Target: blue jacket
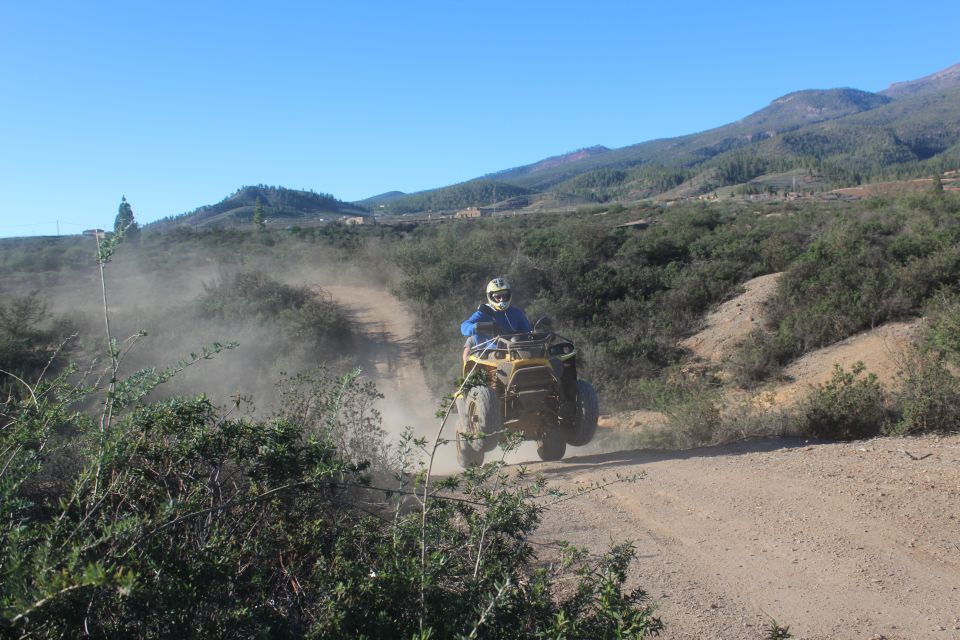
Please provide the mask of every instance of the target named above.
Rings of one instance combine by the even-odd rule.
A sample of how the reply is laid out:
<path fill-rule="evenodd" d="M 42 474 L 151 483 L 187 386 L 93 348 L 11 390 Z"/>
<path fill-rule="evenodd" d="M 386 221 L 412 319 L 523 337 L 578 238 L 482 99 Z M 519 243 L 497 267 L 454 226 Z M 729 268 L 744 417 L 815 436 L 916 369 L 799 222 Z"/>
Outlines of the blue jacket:
<path fill-rule="evenodd" d="M 488 316 L 479 311 L 475 311 L 470 317 L 461 324 L 461 332 L 463 336 L 476 336 L 478 342 L 483 342 L 491 337 L 476 334 L 476 322 L 493 319 L 500 329 L 499 334 L 513 334 L 533 331 L 533 327 L 522 310 L 511 305 L 506 311 L 494 311 L 493 316 Z"/>

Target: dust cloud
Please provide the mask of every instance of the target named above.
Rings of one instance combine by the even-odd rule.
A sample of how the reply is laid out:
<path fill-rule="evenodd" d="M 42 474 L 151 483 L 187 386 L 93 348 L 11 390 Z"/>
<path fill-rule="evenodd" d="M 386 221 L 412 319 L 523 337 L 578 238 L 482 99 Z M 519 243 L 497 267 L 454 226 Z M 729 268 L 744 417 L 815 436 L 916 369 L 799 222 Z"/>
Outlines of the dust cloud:
<path fill-rule="evenodd" d="M 278 255 L 226 255 L 195 246 L 175 247 L 144 243 L 140 246 L 121 246 L 104 270 L 112 337 L 129 346 L 121 362 L 121 378 L 143 368 L 166 369 L 201 353 L 204 345 L 237 343 L 236 347 L 195 362 L 152 393 L 153 399 L 203 393 L 220 406 L 240 405 L 241 411 L 263 418 L 279 409 L 276 384 L 282 375 L 308 371 L 322 365 L 334 372 L 345 372 L 360 367 L 364 377 L 373 381 L 384 397 L 377 406 L 383 418 L 383 428 L 394 443 L 406 427 L 432 443 L 441 420 L 435 416 L 441 400 L 429 391 L 418 357 L 414 339 L 415 319 L 389 291 L 389 270 L 383 268 L 381 255 L 356 255 L 347 263 L 334 250 L 320 246 L 285 247 Z M 337 304 L 347 315 L 356 338 L 319 358 L 316 351 L 275 322 L 256 317 L 221 319 L 204 312 L 203 307 L 208 291 L 229 283 L 238 272 L 261 271 L 282 284 L 308 288 Z M 96 243 L 90 238 L 90 261 L 73 269 L 22 278 L 15 286 L 0 284 L 0 293 L 14 297 L 37 289 L 52 314 L 71 318 L 80 331 L 73 357 L 83 367 L 97 357 L 104 368 L 106 342 L 99 268 L 95 265 Z M 452 444 L 441 447 L 433 467 L 441 473 L 458 469 Z M 444 434 L 454 434 L 451 422 Z"/>
<path fill-rule="evenodd" d="M 416 320 L 411 312 L 390 292 L 392 272 L 385 267 L 383 254 L 365 246 L 347 262 L 331 248 L 313 245 L 265 249 L 258 255 L 222 249 L 218 252 L 200 246 L 145 243 L 140 246 L 122 246 L 104 269 L 112 337 L 128 345 L 121 363 L 121 377 L 145 368 L 178 368 L 178 363 L 200 353 L 205 345 L 237 343 L 236 347 L 190 365 L 152 393 L 154 399 L 203 393 L 216 404 L 237 409 L 255 417 L 266 417 L 280 408 L 276 385 L 282 376 L 325 366 L 332 372 L 346 372 L 359 366 L 364 377 L 373 381 L 383 397 L 377 406 L 392 444 L 406 428 L 432 445 L 442 421 L 436 415 L 442 399 L 428 387 L 415 345 Z M 230 283 L 237 273 L 260 270 L 282 284 L 309 289 L 335 303 L 346 314 L 357 338 L 319 359 L 315 351 L 275 322 L 257 317 L 222 319 L 203 311 L 209 292 Z M 22 295 L 38 289 L 53 314 L 71 317 L 80 330 L 74 357 L 82 366 L 98 356 L 103 369 L 106 343 L 99 271 L 95 263 L 96 243 L 90 238 L 90 261 L 76 268 L 20 280 L 15 286 L 0 284 L 3 295 Z M 457 471 L 454 415 L 443 428 L 443 438 L 451 442 L 440 447 L 433 465 L 437 474 Z M 536 445 L 529 442 L 505 456 L 510 463 L 537 460 Z M 487 460 L 498 459 L 504 454 L 499 449 L 487 454 Z M 451 360 L 459 360 L 460 353 L 450 353 Z M 142 330 L 146 336 L 134 338 Z"/>

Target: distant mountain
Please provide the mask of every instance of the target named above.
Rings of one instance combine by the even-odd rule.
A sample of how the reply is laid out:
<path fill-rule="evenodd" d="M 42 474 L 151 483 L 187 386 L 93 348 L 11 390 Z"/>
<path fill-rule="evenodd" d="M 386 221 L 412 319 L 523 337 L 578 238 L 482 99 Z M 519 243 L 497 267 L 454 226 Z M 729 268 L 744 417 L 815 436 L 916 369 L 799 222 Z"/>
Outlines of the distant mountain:
<path fill-rule="evenodd" d="M 769 105 L 733 123 L 694 134 L 645 142 L 612 150 L 598 145 L 526 165 L 493 173 L 463 184 L 479 184 L 491 181 L 527 190 L 527 194 L 555 190 L 604 200 L 629 195 L 644 197 L 670 190 L 698 175 L 694 189 L 681 192 L 691 196 L 721 186 L 746 182 L 768 171 L 784 171 L 800 165 L 830 163 L 830 180 L 841 183 L 857 183 L 877 168 L 926 160 L 960 141 L 953 131 L 960 104 L 942 96 L 920 92 L 906 100 L 849 88 L 797 91 L 773 100 Z M 385 207 L 406 212 L 490 204 L 492 193 L 474 190 L 468 195 L 461 184 L 391 200 Z M 947 87 L 951 73 L 932 74 L 939 87 Z M 502 185 L 497 199 L 510 197 Z M 457 190 L 452 202 L 449 189 Z"/>
<path fill-rule="evenodd" d="M 542 170 L 535 174 L 496 174 L 503 181 L 537 190 L 547 189 L 585 173 L 600 169 L 625 169 L 644 164 L 684 167 L 696 166 L 728 152 L 750 146 L 780 133 L 797 129 L 810 124 L 865 111 L 890 102 L 890 98 L 852 89 L 834 89 L 830 90 L 806 90 L 785 95 L 764 108 L 736 122 L 699 133 L 673 138 L 655 140 L 608 151 L 601 155 L 582 158 L 563 165 Z"/>
<path fill-rule="evenodd" d="M 926 170 L 917 163 L 937 161 L 949 166 L 960 165 L 958 124 L 960 119 L 960 64 L 915 81 L 895 84 L 881 95 L 849 88 L 792 92 L 738 121 L 703 132 L 672 138 L 654 140 L 569 160 L 559 165 L 545 161 L 493 174 L 498 180 L 537 191 L 558 190 L 605 199 L 625 196 L 644 197 L 670 189 L 691 178 L 695 189 L 679 190 L 678 194 L 695 195 L 723 185 L 743 183 L 765 172 L 787 171 L 800 167 L 826 174 L 826 184 L 847 185 L 888 175 L 922 174 Z"/>
<path fill-rule="evenodd" d="M 934 91 L 954 89 L 960 87 L 960 63 L 916 80 L 894 83 L 880 93 L 887 96 L 898 98 Z"/>
<path fill-rule="evenodd" d="M 333 195 L 271 186 L 259 185 L 242 187 L 219 203 L 200 207 L 191 212 L 158 221 L 152 224 L 161 227 L 171 225 L 186 225 L 203 227 L 232 225 L 251 222 L 258 199 L 264 208 L 265 217 L 269 220 L 302 221 L 328 216 L 353 215 L 370 215 L 365 208 L 338 200 Z"/>
<path fill-rule="evenodd" d="M 822 123 L 786 134 L 762 150 L 766 155 L 780 157 L 787 156 L 810 157 L 842 164 L 891 168 L 899 164 L 929 160 L 960 143 L 960 85 L 949 89 L 943 84 L 943 89 L 929 92 L 921 91 L 909 94 L 869 111 Z"/>
<path fill-rule="evenodd" d="M 460 184 L 408 194 L 393 190 L 350 205 L 330 195 L 265 186 L 245 187 L 223 201 L 157 224 L 175 223 L 204 225 L 231 224 L 251 220 L 257 197 L 263 202 L 267 218 L 296 219 L 347 214 L 362 215 L 371 210 L 386 214 L 450 211 L 471 206 L 527 206 L 538 201 L 564 202 L 597 200 L 689 197 L 739 185 L 755 189 L 792 185 L 797 169 L 809 174 L 818 188 L 851 186 L 870 181 L 925 175 L 938 171 L 960 168 L 960 63 L 919 79 L 895 83 L 879 94 L 848 88 L 795 91 L 772 101 L 769 105 L 737 121 L 702 132 L 672 138 L 658 139 L 615 149 L 597 145 L 486 175 Z"/>

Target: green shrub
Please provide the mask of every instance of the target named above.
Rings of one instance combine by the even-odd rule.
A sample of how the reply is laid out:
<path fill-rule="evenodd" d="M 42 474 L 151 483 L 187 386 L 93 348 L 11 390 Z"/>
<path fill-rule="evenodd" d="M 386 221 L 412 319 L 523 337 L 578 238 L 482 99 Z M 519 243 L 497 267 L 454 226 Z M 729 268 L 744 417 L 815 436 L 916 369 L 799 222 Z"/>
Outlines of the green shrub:
<path fill-rule="evenodd" d="M 644 637 L 661 629 L 642 590 L 623 591 L 633 553 L 631 545 L 619 545 L 595 562 L 577 553 L 550 569 L 540 564 L 529 541 L 550 496 L 544 483 L 493 464 L 434 485 L 424 511 L 412 509 L 407 496 L 422 486 L 405 472 L 415 443 L 407 436 L 399 445 L 395 481 L 387 492 L 369 487 L 367 464 L 346 462 L 331 441 L 337 433 L 350 433 L 348 406 L 368 407 L 376 392 L 347 378 L 321 377 L 284 414 L 263 422 L 231 416 L 201 397 L 120 405 L 108 400 L 113 420 L 76 412 L 90 391 L 62 379 L 39 385 L 27 400 L 15 402 L 8 413 L 16 418 L 0 432 L 0 446 L 7 457 L 0 473 L 0 626 L 3 635 L 49 638 L 88 635 L 103 637 L 440 637 L 517 638 Z M 51 458 L 43 453 L 65 429 L 72 433 L 70 446 L 80 465 L 56 484 L 38 482 Z M 141 398 L 152 377 L 118 382 L 126 391 L 107 398 Z M 559 593 L 555 585 L 571 576 L 574 588 Z M 365 425 L 380 428 L 373 417 Z"/>
<path fill-rule="evenodd" d="M 927 305 L 926 312 L 926 324 L 921 337 L 921 344 L 924 350 L 938 352 L 954 364 L 960 364 L 960 297 L 948 290 L 940 290 Z"/>
<path fill-rule="evenodd" d="M 12 393 L 19 396 L 25 389 L 22 384 L 11 377 L 16 376 L 32 385 L 46 368 L 54 375 L 61 369 L 73 345 L 67 338 L 76 331 L 73 324 L 65 318 L 57 318 L 48 312 L 47 306 L 40 298 L 38 293 L 34 292 L 25 296 L 8 298 L 0 301 L 0 368 L 4 373 L 0 373 L 0 396 L 5 397 Z"/>
<path fill-rule="evenodd" d="M 687 448 L 713 444 L 723 422 L 721 410 L 722 406 L 717 390 L 707 388 L 701 385 L 688 384 L 684 385 L 687 390 L 686 396 L 680 403 L 664 408 L 669 420 L 667 426 L 674 438 L 676 446 Z"/>
<path fill-rule="evenodd" d="M 782 626 L 775 620 L 771 620 L 765 629 L 765 640 L 790 640 L 794 637 L 790 632 L 790 626 Z"/>
<path fill-rule="evenodd" d="M 795 436 L 799 434 L 797 417 L 793 410 L 776 406 L 764 406 L 753 399 L 732 403 L 728 403 L 722 407 L 722 418 L 713 438 L 715 443 L 733 442 L 750 438 L 765 437 L 781 437 L 789 435 Z"/>
<path fill-rule="evenodd" d="M 863 376 L 866 367 L 859 361 L 847 372 L 839 365 L 835 365 L 831 381 L 815 387 L 799 406 L 802 423 L 808 433 L 814 437 L 835 440 L 848 440 L 876 436 L 887 420 L 887 410 L 883 391 L 874 373 Z"/>
<path fill-rule="evenodd" d="M 730 361 L 728 367 L 733 383 L 742 389 L 751 389 L 766 381 L 777 377 L 785 364 L 796 355 L 798 349 L 796 339 L 786 330 L 771 332 L 760 329 L 754 329 L 736 350 Z"/>
<path fill-rule="evenodd" d="M 787 268 L 768 307 L 767 320 L 771 333 L 761 339 L 755 338 L 744 346 L 734 364 L 736 382 L 747 388 L 777 373 L 779 366 L 808 351 L 828 345 L 883 323 L 914 315 L 944 286 L 955 286 L 960 279 L 960 251 L 957 247 L 960 230 L 954 218 L 941 210 L 908 208 L 887 202 L 876 211 L 877 203 L 868 203 L 844 216 L 824 217 L 817 223 L 824 226 L 818 237 Z M 944 307 L 940 326 L 933 333 L 933 339 L 950 340 L 951 327 Z"/>
<path fill-rule="evenodd" d="M 901 418 L 885 430 L 889 433 L 896 435 L 936 432 L 953 432 L 960 431 L 960 381 L 947 369 L 941 356 L 935 353 L 929 352 L 915 355 L 908 360 L 904 380 L 895 397 L 895 402 Z"/>
<path fill-rule="evenodd" d="M 371 380 L 362 379 L 359 368 L 341 376 L 335 376 L 324 365 L 312 370 L 293 375 L 282 374 L 278 386 L 279 407 L 274 418 L 301 426 L 306 437 L 318 438 L 335 448 L 339 456 L 355 464 L 368 463 L 382 472 L 389 467 L 386 434 L 381 425 L 381 415 L 373 402 L 384 399 Z"/>
<path fill-rule="evenodd" d="M 669 422 L 669 427 L 674 434 L 678 446 L 685 448 L 707 445 L 714 443 L 714 438 L 721 424 L 720 408 L 715 402 L 707 398 L 698 398 L 676 407 L 670 415 Z"/>
<path fill-rule="evenodd" d="M 349 316 L 324 292 L 282 284 L 259 271 L 237 273 L 231 277 L 223 277 L 214 285 L 204 285 L 204 294 L 200 300 L 199 308 L 202 316 L 241 322 L 253 318 L 268 322 L 278 322 L 288 330 L 290 337 L 310 343 L 314 348 L 335 350 L 342 347 L 353 338 Z"/>

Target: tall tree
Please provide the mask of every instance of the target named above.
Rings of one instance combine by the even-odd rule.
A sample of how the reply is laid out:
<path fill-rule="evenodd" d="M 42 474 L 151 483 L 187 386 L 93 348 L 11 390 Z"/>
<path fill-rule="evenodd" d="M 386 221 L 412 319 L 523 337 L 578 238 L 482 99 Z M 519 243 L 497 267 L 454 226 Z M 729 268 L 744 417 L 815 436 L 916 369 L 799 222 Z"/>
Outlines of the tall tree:
<path fill-rule="evenodd" d="M 944 190 L 941 177 L 939 173 L 934 175 L 932 184 L 931 188 L 933 195 L 943 195 Z"/>
<path fill-rule="evenodd" d="M 118 235 L 123 235 L 129 239 L 135 239 L 139 234 L 139 226 L 135 219 L 131 205 L 126 200 L 123 195 L 121 202 L 118 208 L 118 213 L 115 219 L 114 228 L 114 232 Z"/>
<path fill-rule="evenodd" d="M 253 217 L 253 223 L 258 230 L 261 230 L 265 228 L 265 214 L 263 205 L 259 197 L 258 197 L 255 205 Z"/>

